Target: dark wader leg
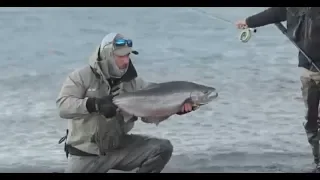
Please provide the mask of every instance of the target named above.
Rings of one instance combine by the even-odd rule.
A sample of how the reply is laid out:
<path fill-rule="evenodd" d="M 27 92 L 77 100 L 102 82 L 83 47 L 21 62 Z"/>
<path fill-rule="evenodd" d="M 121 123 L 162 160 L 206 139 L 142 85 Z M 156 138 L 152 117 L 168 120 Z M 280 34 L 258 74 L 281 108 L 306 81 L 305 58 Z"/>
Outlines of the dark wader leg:
<path fill-rule="evenodd" d="M 173 151 L 173 147 L 169 140 L 156 138 L 140 135 L 126 135 L 123 140 L 119 149 L 112 151 L 108 152 L 103 156 L 76 156 L 72 155 L 71 150 L 68 160 L 68 166 L 65 172 L 68 173 L 106 173 L 111 169 L 125 171 L 131 171 L 138 168 L 137 173 L 160 173 L 163 169 L 170 159 Z"/>
<path fill-rule="evenodd" d="M 309 79 L 311 78 L 301 77 L 302 87 L 302 94 L 306 107 L 307 112 L 306 113 L 306 123 L 304 123 L 304 127 L 307 135 L 308 141 L 312 148 L 312 152 L 314 157 L 314 163 L 317 164 L 317 168 L 320 164 L 319 163 L 319 147 L 318 126 L 318 113 L 320 94 L 320 84 L 316 84 L 314 80 Z"/>

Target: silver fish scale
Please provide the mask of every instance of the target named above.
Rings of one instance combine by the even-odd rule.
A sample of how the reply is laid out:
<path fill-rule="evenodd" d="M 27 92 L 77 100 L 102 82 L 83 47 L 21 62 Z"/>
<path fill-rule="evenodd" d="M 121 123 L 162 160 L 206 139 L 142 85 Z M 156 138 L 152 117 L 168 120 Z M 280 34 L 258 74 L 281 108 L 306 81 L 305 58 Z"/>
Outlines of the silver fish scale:
<path fill-rule="evenodd" d="M 190 97 L 193 92 L 205 92 L 210 90 L 214 90 L 214 88 L 209 87 L 194 83 L 190 82 L 182 81 L 172 81 L 163 83 L 153 84 L 145 89 L 140 90 L 133 92 L 128 92 L 115 97 L 113 101 L 119 108 L 121 110 L 129 114 L 134 115 L 138 117 L 159 117 L 170 116 L 177 113 L 180 109 L 183 103 Z"/>
<path fill-rule="evenodd" d="M 167 93 L 162 96 L 156 95 L 149 95 L 143 96 L 139 95 L 135 96 L 135 95 L 128 97 L 119 98 L 117 97 L 114 101 L 115 104 L 128 113 L 140 117 L 155 116 L 159 116 L 175 114 L 179 109 L 184 101 L 188 98 L 190 93 L 173 93 L 171 94 Z"/>
<path fill-rule="evenodd" d="M 160 83 L 152 86 L 152 88 L 148 88 L 148 86 L 144 91 L 144 89 L 134 92 L 130 92 L 120 95 L 119 98 L 123 96 L 146 96 L 150 95 L 155 96 L 163 96 L 167 94 L 178 93 L 189 92 L 189 96 L 194 88 L 196 88 L 197 84 L 190 82 L 187 83 L 183 81 L 174 81 L 170 82 Z"/>

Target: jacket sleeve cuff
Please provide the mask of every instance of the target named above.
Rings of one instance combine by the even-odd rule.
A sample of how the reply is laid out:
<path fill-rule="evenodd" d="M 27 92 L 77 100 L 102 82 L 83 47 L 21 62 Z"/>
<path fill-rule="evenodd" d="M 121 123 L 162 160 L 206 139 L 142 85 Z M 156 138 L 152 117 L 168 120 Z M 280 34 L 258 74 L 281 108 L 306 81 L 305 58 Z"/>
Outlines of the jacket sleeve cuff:
<path fill-rule="evenodd" d="M 251 17 L 248 17 L 248 19 L 247 17 L 245 21 L 249 29 L 250 28 L 254 28 L 254 25 L 251 20 Z"/>

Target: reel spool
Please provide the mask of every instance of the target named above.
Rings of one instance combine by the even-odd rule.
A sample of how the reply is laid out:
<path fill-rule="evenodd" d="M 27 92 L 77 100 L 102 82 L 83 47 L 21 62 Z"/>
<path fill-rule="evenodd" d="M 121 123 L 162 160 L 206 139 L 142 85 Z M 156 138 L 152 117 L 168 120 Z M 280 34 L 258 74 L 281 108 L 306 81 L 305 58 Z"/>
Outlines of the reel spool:
<path fill-rule="evenodd" d="M 256 33 L 256 29 L 249 28 L 245 28 L 247 29 L 244 29 L 241 31 L 239 36 L 239 40 L 244 43 L 248 42 L 252 36 L 252 32 L 255 33 Z"/>

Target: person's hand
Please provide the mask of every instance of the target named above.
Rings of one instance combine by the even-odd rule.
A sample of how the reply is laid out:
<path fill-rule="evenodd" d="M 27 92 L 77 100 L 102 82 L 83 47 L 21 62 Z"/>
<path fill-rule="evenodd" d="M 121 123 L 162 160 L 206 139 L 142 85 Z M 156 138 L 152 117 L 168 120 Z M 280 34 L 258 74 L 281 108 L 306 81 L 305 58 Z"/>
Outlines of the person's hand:
<path fill-rule="evenodd" d="M 101 98 L 96 99 L 96 103 L 98 108 L 98 112 L 102 114 L 107 118 L 110 118 L 116 115 L 117 106 L 114 104 L 112 100 L 114 96 L 113 95 L 109 95 Z"/>
<path fill-rule="evenodd" d="M 181 109 L 180 112 L 176 113 L 179 115 L 182 115 L 190 112 L 194 110 L 194 107 L 193 109 L 192 103 L 187 102 L 187 103 L 184 104 Z"/>
<path fill-rule="evenodd" d="M 120 90 L 119 86 L 114 86 L 111 90 L 111 94 L 98 99 L 97 100 L 96 102 L 99 110 L 99 113 L 103 114 L 106 118 L 110 118 L 116 115 L 116 112 L 118 108 L 113 102 L 113 99 L 114 97 L 119 95 L 120 94 Z"/>
<path fill-rule="evenodd" d="M 245 20 L 240 20 L 235 23 L 235 24 L 238 29 L 244 29 L 248 28 L 247 24 Z"/>

